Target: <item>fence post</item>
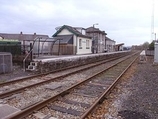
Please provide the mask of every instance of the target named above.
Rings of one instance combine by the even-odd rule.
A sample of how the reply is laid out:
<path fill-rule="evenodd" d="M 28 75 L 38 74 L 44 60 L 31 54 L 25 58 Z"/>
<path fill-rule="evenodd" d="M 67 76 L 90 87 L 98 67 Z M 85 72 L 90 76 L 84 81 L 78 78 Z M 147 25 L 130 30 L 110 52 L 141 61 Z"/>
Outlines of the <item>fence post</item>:
<path fill-rule="evenodd" d="M 33 49 L 33 46 L 31 42 L 30 45 L 30 51 L 29 51 L 30 53 L 31 51 L 30 58 L 31 62 L 33 59 L 33 52 L 31 52 L 32 47 Z"/>

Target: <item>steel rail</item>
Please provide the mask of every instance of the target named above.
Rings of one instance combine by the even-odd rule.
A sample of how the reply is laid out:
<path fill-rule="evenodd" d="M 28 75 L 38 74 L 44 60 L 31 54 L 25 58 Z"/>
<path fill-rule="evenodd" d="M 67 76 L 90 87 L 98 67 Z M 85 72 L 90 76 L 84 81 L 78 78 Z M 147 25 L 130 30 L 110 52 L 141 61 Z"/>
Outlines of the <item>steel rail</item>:
<path fill-rule="evenodd" d="M 120 79 L 132 65 L 136 60 L 138 57 L 136 57 L 128 66 L 115 80 L 109 88 L 100 96 L 98 100 L 96 100 L 93 104 L 81 117 L 81 119 L 85 119 L 97 105 L 103 101 L 107 95 L 110 95 L 108 94 L 112 91 L 110 90 L 113 90 L 120 80 Z"/>
<path fill-rule="evenodd" d="M 0 86 L 8 85 L 13 83 L 22 81 L 26 80 L 30 80 L 30 78 L 32 78 L 44 76 L 49 74 L 58 72 L 70 69 L 80 67 L 86 65 L 94 64 L 94 66 L 105 63 L 118 59 L 122 57 L 125 57 L 123 56 L 119 56 L 121 57 L 114 58 L 110 58 L 104 61 L 102 60 L 97 62 L 100 62 L 98 63 L 92 62 L 92 63 L 80 65 L 81 66 L 72 66 L 63 68 L 58 70 L 52 71 L 45 73 L 43 73 L 35 75 L 28 76 L 21 78 L 17 78 L 19 79 L 9 81 L 2 83 L 0 83 Z M 101 62 L 102 61 L 104 62 Z"/>
<path fill-rule="evenodd" d="M 14 114 L 7 118 L 8 119 L 20 119 L 27 116 L 33 112 L 33 111 L 38 110 L 45 106 L 49 103 L 55 101 L 58 97 L 63 96 L 67 94 L 69 94 L 70 91 L 76 87 L 83 84 L 83 83 L 87 82 L 93 78 L 106 71 L 107 70 L 111 69 L 112 68 L 118 64 L 130 58 L 131 56 L 129 57 L 125 58 L 125 59 L 114 64 L 103 70 L 100 70 L 102 71 L 96 73 L 90 77 L 84 80 L 79 82 L 76 84 L 75 84 L 63 91 L 58 94 L 56 94 L 56 95 L 45 100 L 36 104 L 25 109 L 15 114 Z M 137 55 L 135 54 L 131 55 L 134 56 L 132 55 Z"/>
<path fill-rule="evenodd" d="M 94 64 L 94 65 L 86 67 L 87 68 L 82 68 L 78 70 L 70 72 L 71 73 L 64 74 L 60 76 L 58 76 L 54 78 L 53 78 L 43 81 L 33 84 L 23 87 L 9 91 L 5 92 L 0 94 L 0 99 L 3 98 L 4 98 L 13 94 L 16 93 L 20 92 L 28 88 L 29 88 L 40 85 L 46 83 L 51 82 L 51 81 L 59 79 L 73 74 L 77 73 L 81 71 L 86 70 L 88 69 L 102 64 L 105 63 L 115 60 L 116 60 L 116 58 L 112 58 L 112 59 L 107 60 L 103 62 Z"/>

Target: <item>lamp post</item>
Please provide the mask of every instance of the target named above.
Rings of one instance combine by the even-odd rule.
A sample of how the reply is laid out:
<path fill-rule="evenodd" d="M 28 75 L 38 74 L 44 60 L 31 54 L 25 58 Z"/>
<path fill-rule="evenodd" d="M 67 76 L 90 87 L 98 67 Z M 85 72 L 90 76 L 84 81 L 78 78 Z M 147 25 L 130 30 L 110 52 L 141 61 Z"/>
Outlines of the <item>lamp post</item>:
<path fill-rule="evenodd" d="M 94 49 L 96 49 L 95 45 L 94 34 L 94 29 L 95 25 L 98 25 L 98 23 L 94 23 L 96 24 L 93 24 L 93 38 L 92 43 L 93 41 L 92 48 L 92 53 L 94 53 Z M 98 46 L 98 43 L 97 44 Z"/>

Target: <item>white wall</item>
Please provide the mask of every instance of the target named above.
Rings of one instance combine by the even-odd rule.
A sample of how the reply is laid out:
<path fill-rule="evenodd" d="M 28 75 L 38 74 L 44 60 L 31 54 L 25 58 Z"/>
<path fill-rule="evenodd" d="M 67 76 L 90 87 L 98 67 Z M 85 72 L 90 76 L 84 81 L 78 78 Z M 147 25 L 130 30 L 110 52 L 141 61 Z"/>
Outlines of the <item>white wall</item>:
<path fill-rule="evenodd" d="M 106 40 L 106 49 L 109 51 L 107 52 L 111 52 L 115 50 L 114 49 L 115 42 L 110 40 Z"/>
<path fill-rule="evenodd" d="M 91 52 L 92 40 L 90 38 L 77 37 L 77 54 L 84 54 L 93 53 Z M 79 49 L 79 39 L 82 39 L 82 49 Z M 89 40 L 89 49 L 86 49 L 86 40 Z"/>
<path fill-rule="evenodd" d="M 86 35 L 86 30 L 82 29 L 82 34 L 85 35 Z"/>
<path fill-rule="evenodd" d="M 59 35 L 72 35 L 73 33 L 66 29 L 64 29 L 59 33 L 57 34 Z"/>
<path fill-rule="evenodd" d="M 75 29 L 84 35 L 86 35 L 86 30 L 81 27 L 76 27 Z"/>
<path fill-rule="evenodd" d="M 78 49 L 76 47 L 77 47 L 77 36 L 75 35 L 73 35 L 73 46 L 76 46 L 73 50 L 75 52 L 72 54 L 76 54 L 78 52 L 76 50 Z"/>
<path fill-rule="evenodd" d="M 154 58 L 154 62 L 157 63 L 158 63 L 158 43 L 155 43 L 155 49 Z"/>
<path fill-rule="evenodd" d="M 68 30 L 66 29 L 64 29 L 57 35 L 73 35 L 73 44 L 74 46 L 78 46 L 76 47 L 78 48 L 74 49 L 74 55 L 75 53 L 78 54 L 86 54 L 91 53 L 92 40 L 89 38 L 78 37 L 75 35 L 72 34 L 74 33 L 72 33 Z M 79 49 L 79 39 L 82 39 L 82 49 Z M 86 40 L 89 40 L 89 49 L 86 49 Z"/>
<path fill-rule="evenodd" d="M 103 34 L 98 34 L 98 53 L 100 53 L 104 52 L 105 46 L 105 35 Z"/>
<path fill-rule="evenodd" d="M 119 51 L 123 51 L 123 45 L 121 45 Z"/>

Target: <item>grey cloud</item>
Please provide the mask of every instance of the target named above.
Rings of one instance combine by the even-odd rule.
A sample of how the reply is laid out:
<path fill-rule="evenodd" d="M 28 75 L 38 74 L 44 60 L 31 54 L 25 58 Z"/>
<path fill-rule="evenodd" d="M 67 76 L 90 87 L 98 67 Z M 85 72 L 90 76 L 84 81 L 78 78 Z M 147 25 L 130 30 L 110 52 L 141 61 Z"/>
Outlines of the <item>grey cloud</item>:
<path fill-rule="evenodd" d="M 42 34 L 46 34 L 50 36 L 55 33 L 55 27 L 60 26 L 65 24 L 73 26 L 87 27 L 91 26 L 95 23 L 99 23 L 99 25 L 95 26 L 106 32 L 110 38 L 115 40 L 119 43 L 124 41 L 125 45 L 140 44 L 148 40 L 150 41 L 151 21 L 151 9 L 150 0 L 141 0 L 138 2 L 143 2 L 144 4 L 139 5 L 137 0 L 128 0 L 130 1 L 122 0 L 117 1 L 115 0 L 79 0 L 81 1 L 75 0 L 17 0 L 5 0 L 0 2 L 1 5 L 0 10 L 1 17 L 0 22 L 0 32 L 6 32 L 19 33 L 21 30 L 25 33 L 32 33 L 36 32 Z M 155 14 L 155 33 L 158 29 L 158 19 Z M 155 4 L 158 4 L 156 1 Z M 155 10 L 156 12 L 156 7 Z"/>

